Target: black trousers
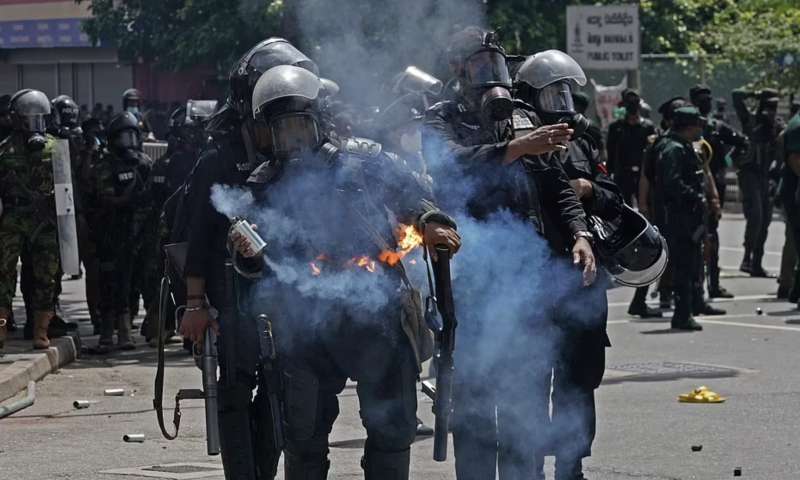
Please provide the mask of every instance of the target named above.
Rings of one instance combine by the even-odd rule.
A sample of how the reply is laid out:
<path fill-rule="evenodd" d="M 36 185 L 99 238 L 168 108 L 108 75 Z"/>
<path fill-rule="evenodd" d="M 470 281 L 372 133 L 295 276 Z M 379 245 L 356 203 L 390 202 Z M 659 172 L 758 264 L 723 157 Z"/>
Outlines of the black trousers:
<path fill-rule="evenodd" d="M 543 478 L 543 462 L 549 448 L 549 400 L 556 333 L 548 319 L 553 318 L 538 305 L 539 320 L 520 324 L 500 318 L 492 318 L 493 326 L 471 325 L 469 317 L 461 322 L 456 355 L 456 375 L 453 395 L 454 410 L 451 422 L 452 428 L 457 480 L 527 480 Z"/>
<path fill-rule="evenodd" d="M 743 169 L 738 172 L 739 185 L 741 190 L 744 213 L 746 220 L 745 236 L 744 241 L 745 255 L 752 255 L 750 260 L 754 266 L 760 266 L 763 257 L 765 244 L 772 215 L 772 203 L 769 197 L 769 180 L 766 174 L 754 169 Z"/>
<path fill-rule="evenodd" d="M 703 267 L 702 252 L 702 243 L 693 239 L 690 232 L 676 228 L 668 230 L 667 239 L 670 252 L 680 252 L 679 255 L 671 255 L 670 261 L 673 265 L 672 278 L 675 297 L 675 308 L 673 318 L 673 324 L 688 320 L 692 315 L 694 303 L 703 299 L 696 299 L 697 293 L 697 283 Z"/>

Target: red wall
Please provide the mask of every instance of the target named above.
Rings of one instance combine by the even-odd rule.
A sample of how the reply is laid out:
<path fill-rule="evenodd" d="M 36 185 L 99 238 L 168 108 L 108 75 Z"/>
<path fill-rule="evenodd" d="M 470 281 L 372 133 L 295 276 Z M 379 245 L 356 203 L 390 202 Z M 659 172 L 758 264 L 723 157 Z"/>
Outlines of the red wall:
<path fill-rule="evenodd" d="M 135 88 L 139 89 L 146 100 L 168 103 L 175 101 L 182 102 L 188 99 L 222 99 L 223 91 L 216 79 L 216 72 L 214 68 L 209 66 L 198 66 L 186 71 L 178 72 L 167 72 L 156 69 L 149 64 L 135 64 L 133 70 L 134 84 Z"/>

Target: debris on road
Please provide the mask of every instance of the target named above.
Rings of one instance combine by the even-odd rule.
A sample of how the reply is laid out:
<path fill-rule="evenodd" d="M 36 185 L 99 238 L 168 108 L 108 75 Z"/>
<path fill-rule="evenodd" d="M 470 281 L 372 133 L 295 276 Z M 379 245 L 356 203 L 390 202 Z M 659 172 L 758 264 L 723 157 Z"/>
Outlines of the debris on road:
<path fill-rule="evenodd" d="M 123 435 L 123 441 L 129 443 L 143 443 L 145 440 L 145 435 L 143 434 L 127 434 Z"/>
<path fill-rule="evenodd" d="M 734 477 L 741 477 L 742 475 L 742 468 L 740 467 L 736 467 L 733 473 Z"/>
<path fill-rule="evenodd" d="M 702 445 L 693 445 L 692 444 L 691 449 L 694 452 L 698 452 L 702 451 L 703 447 Z"/>
<path fill-rule="evenodd" d="M 758 307 L 760 308 L 756 308 L 756 314 L 758 315 L 762 315 L 763 313 L 763 312 L 762 308 Z"/>
<path fill-rule="evenodd" d="M 113 389 L 105 389 L 104 391 L 104 395 L 107 396 L 124 396 L 125 392 L 125 390 L 120 388 L 115 388 Z"/>
<path fill-rule="evenodd" d="M 73 407 L 76 409 L 83 409 L 88 408 L 93 404 L 98 403 L 98 401 L 94 400 L 95 401 L 85 400 L 75 400 L 73 403 Z"/>
<path fill-rule="evenodd" d="M 682 403 L 723 403 L 727 399 L 710 390 L 705 386 L 701 386 L 688 393 L 679 395 L 678 401 Z"/>

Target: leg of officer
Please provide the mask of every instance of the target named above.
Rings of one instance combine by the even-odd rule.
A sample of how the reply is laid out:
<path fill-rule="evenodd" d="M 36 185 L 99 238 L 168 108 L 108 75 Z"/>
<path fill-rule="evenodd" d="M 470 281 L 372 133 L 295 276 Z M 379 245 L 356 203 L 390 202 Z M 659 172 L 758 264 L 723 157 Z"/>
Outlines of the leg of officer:
<path fill-rule="evenodd" d="M 758 187 L 758 197 L 759 199 L 758 206 L 760 210 L 759 214 L 760 222 L 757 227 L 757 231 L 754 233 L 755 237 L 753 248 L 752 269 L 752 273 L 757 276 L 766 276 L 762 264 L 764 252 L 764 246 L 767 239 L 769 226 L 771 222 L 772 212 L 772 202 L 769 195 L 769 181 L 767 175 L 762 175 Z"/>
<path fill-rule="evenodd" d="M 0 251 L 0 351 L 2 351 L 2 345 L 5 339 L 7 324 L 10 320 L 12 304 L 16 288 L 17 264 L 22 248 L 23 238 L 19 230 L 14 223 L 10 214 L 6 213 L 5 215 L 0 215 L 0 243 L 3 247 Z"/>
<path fill-rule="evenodd" d="M 35 348 L 48 348 L 50 343 L 47 334 L 49 324 L 55 314 L 53 300 L 56 289 L 56 275 L 60 268 L 59 247 L 56 226 L 49 223 L 42 226 L 38 226 L 31 229 L 27 240 L 30 246 L 31 278 L 31 284 L 30 305 L 26 305 L 26 309 L 33 310 L 34 332 L 33 344 Z"/>
<path fill-rule="evenodd" d="M 457 480 L 490 480 L 496 478 L 497 456 L 496 395 L 488 381 L 489 375 L 477 375 L 476 372 L 484 372 L 484 369 L 472 370 L 458 363 L 453 394 L 454 411 L 451 419 L 456 473 Z"/>
<path fill-rule="evenodd" d="M 381 379 L 377 381 L 359 381 L 357 388 L 362 422 L 367 432 L 367 437 L 362 464 L 366 480 L 407 480 L 409 476 L 410 448 L 416 435 L 416 383 L 417 371 L 413 353 L 410 347 L 399 351 Z"/>
<path fill-rule="evenodd" d="M 761 199 L 758 174 L 750 169 L 741 169 L 738 175 L 739 183 L 746 222 L 744 238 L 744 255 L 740 269 L 749 273 L 751 269 L 753 251 L 757 242 L 758 233 L 761 228 L 763 208 L 761 204 Z"/>

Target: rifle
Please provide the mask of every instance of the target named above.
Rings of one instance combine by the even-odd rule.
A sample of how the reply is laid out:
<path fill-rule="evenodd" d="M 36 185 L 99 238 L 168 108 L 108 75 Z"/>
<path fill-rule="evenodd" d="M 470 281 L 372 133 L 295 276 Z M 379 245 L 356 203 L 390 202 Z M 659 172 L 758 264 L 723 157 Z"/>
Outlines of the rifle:
<path fill-rule="evenodd" d="M 453 356 L 455 348 L 455 333 L 457 325 L 453 299 L 450 269 L 450 252 L 445 246 L 436 246 L 437 261 L 433 262 L 435 285 L 435 301 L 442 319 L 441 329 L 436 332 L 438 344 L 434 360 L 436 367 L 436 386 L 432 386 L 430 382 L 422 382 L 422 391 L 434 401 L 433 410 L 435 416 L 434 435 L 433 459 L 440 462 L 447 461 L 447 447 L 450 417 L 452 410 L 452 399 L 453 379 L 455 370 Z"/>
<path fill-rule="evenodd" d="M 184 263 L 180 259 L 185 256 L 185 244 L 172 244 L 165 247 L 167 260 L 166 273 L 162 279 L 160 295 L 158 321 L 158 358 L 153 405 L 156 412 L 158 424 L 163 436 L 169 440 L 174 440 L 178 435 L 182 413 L 180 409 L 180 401 L 190 399 L 203 399 L 205 403 L 205 415 L 207 446 L 207 455 L 216 455 L 220 453 L 220 443 L 218 419 L 218 399 L 217 376 L 218 359 L 217 340 L 216 335 L 211 328 L 207 329 L 204 338 L 203 351 L 199 358 L 198 366 L 202 369 L 203 389 L 180 389 L 175 396 L 175 407 L 173 415 L 174 434 L 170 434 L 166 429 L 163 416 L 163 398 L 165 355 L 163 334 L 166 314 L 169 307 L 171 285 L 170 272 L 174 273 L 176 268 L 181 272 Z M 212 308 L 210 314 L 216 318 L 219 314 Z"/>

